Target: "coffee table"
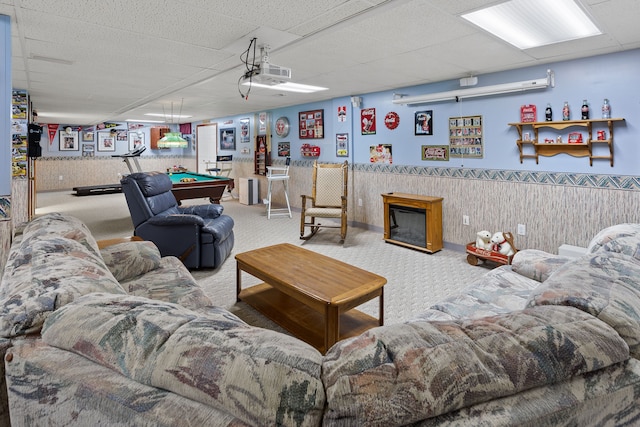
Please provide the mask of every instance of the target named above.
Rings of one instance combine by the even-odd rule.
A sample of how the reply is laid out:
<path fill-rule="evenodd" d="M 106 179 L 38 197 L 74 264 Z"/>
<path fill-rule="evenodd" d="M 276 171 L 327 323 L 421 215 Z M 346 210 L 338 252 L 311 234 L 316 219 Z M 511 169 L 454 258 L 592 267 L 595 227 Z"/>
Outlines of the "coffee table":
<path fill-rule="evenodd" d="M 385 278 L 332 258 L 289 244 L 279 244 L 238 254 L 235 256 L 237 264 L 237 301 L 243 301 L 299 338 L 310 344 L 323 353 L 339 340 L 358 335 L 373 327 L 383 325 L 383 288 L 386 283 Z M 375 297 L 379 297 L 379 314 L 378 319 L 353 309 Z M 241 282 L 242 271 L 266 282 L 242 290 Z"/>

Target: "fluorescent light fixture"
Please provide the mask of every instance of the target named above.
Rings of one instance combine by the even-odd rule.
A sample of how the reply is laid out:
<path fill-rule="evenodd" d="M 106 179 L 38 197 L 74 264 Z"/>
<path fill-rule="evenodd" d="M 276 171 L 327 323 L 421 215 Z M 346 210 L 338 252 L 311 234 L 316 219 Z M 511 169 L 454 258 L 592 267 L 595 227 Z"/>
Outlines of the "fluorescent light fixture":
<path fill-rule="evenodd" d="M 446 101 L 460 101 L 461 99 L 485 96 L 489 96 L 524 91 L 542 89 L 549 87 L 554 87 L 554 71 L 548 70 L 545 78 L 494 85 L 455 90 L 414 96 L 400 96 L 392 100 L 392 104 L 409 105 L 414 105 Z"/>
<path fill-rule="evenodd" d="M 124 121 L 128 122 L 132 122 L 153 123 L 165 123 L 165 121 L 163 120 L 154 120 L 144 119 L 140 120 L 134 119 L 127 119 Z"/>
<path fill-rule="evenodd" d="M 574 0 L 511 0 L 490 7 L 466 14 L 460 16 L 492 34 L 521 49 L 526 49 L 603 34 Z"/>
<path fill-rule="evenodd" d="M 255 79 L 251 80 L 247 78 L 243 78 L 241 82 L 242 85 L 256 87 L 265 88 L 277 90 L 300 93 L 312 93 L 325 90 L 328 90 L 328 88 L 316 86 L 300 84 L 287 81 L 288 82 L 282 82 L 264 83 L 256 82 Z"/>
<path fill-rule="evenodd" d="M 147 113 L 143 114 L 146 116 L 159 117 L 167 118 L 168 117 L 173 119 L 177 119 L 190 118 L 193 116 L 189 115 L 168 115 L 161 113 Z"/>

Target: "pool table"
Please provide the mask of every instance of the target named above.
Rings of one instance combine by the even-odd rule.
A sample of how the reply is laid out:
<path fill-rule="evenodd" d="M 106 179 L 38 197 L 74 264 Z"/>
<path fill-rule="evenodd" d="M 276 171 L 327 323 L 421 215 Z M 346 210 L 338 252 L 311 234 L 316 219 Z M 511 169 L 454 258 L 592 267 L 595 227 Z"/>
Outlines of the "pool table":
<path fill-rule="evenodd" d="M 227 177 L 200 174 L 188 171 L 186 172 L 169 172 L 168 174 L 173 184 L 172 192 L 180 205 L 182 200 L 195 198 L 208 197 L 211 203 L 219 203 L 227 187 L 231 190 L 234 185 L 234 179 Z M 189 182 L 182 182 L 185 180 L 193 180 Z"/>

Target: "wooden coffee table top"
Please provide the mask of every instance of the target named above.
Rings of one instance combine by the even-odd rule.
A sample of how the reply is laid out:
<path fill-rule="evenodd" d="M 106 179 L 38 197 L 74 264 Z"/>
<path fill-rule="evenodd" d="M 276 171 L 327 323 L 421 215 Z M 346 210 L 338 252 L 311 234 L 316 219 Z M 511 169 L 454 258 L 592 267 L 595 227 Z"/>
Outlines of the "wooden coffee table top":
<path fill-rule="evenodd" d="M 329 257 L 289 244 L 279 244 L 242 253 L 235 256 L 242 270 L 268 283 L 282 292 L 287 293 L 287 289 L 294 288 L 311 299 L 323 304 L 342 305 L 380 288 L 386 284 L 386 278 Z"/>
<path fill-rule="evenodd" d="M 237 300 L 243 301 L 299 338 L 307 342 L 323 353 L 339 340 L 358 335 L 373 327 L 383 325 L 383 307 L 385 278 L 375 274 L 332 258 L 289 244 L 280 244 L 247 252 L 236 255 L 237 267 Z M 374 298 L 379 298 L 379 314 L 377 319 L 354 308 Z M 264 281 L 265 283 L 242 289 L 240 276 L 243 271 Z"/>

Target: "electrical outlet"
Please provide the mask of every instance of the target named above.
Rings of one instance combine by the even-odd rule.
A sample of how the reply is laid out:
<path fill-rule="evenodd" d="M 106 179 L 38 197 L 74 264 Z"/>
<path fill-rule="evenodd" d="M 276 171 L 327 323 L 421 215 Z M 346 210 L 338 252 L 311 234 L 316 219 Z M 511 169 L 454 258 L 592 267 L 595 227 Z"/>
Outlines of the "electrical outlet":
<path fill-rule="evenodd" d="M 463 225 L 468 225 L 470 224 L 470 220 L 468 215 L 463 215 Z"/>
<path fill-rule="evenodd" d="M 518 224 L 517 229 L 517 234 L 522 236 L 526 235 L 526 225 L 522 224 Z"/>
<path fill-rule="evenodd" d="M 59 177 L 59 181 L 62 181 L 63 180 L 63 176 L 61 174 Z"/>
<path fill-rule="evenodd" d="M 359 198 L 358 201 L 358 206 L 361 207 L 363 206 L 363 202 L 362 199 Z"/>

